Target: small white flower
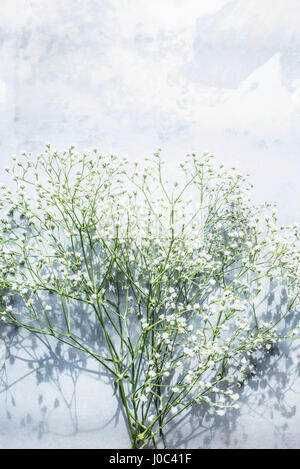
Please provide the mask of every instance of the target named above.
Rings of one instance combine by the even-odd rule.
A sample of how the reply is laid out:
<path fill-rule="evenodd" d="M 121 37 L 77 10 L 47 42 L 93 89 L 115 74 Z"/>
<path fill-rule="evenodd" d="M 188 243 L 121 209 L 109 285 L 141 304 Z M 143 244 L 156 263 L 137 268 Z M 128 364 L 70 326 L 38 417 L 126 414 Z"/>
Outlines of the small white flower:
<path fill-rule="evenodd" d="M 194 355 L 194 351 L 191 349 L 187 347 L 184 347 L 183 351 L 184 355 L 188 356 L 189 357 L 193 357 Z"/>
<path fill-rule="evenodd" d="M 150 370 L 148 373 L 149 377 L 153 378 L 156 377 L 156 372 L 154 370 Z"/>

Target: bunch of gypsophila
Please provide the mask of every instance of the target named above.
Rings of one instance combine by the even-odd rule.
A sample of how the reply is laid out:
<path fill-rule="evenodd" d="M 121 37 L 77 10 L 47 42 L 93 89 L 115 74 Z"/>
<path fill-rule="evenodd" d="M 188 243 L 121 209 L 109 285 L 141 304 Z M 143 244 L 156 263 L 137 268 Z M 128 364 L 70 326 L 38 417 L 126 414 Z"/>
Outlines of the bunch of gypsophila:
<path fill-rule="evenodd" d="M 238 407 L 238 386 L 251 371 L 251 354 L 260 350 L 265 354 L 279 338 L 297 336 L 297 326 L 283 334 L 280 325 L 299 303 L 299 240 L 296 226 L 278 226 L 276 211 L 271 203 L 256 207 L 249 198 L 250 183 L 233 168 L 227 170 L 215 163 L 211 155 L 188 155 L 180 165 L 178 181 L 166 181 L 166 172 L 160 151 L 139 163 L 92 151 L 88 154 L 78 155 L 73 147 L 63 153 L 52 151 L 48 145 L 46 150 L 34 159 L 24 153 L 7 172 L 16 184 L 14 189 L 3 186 L 1 190 L 1 287 L 5 294 L 2 306 L 2 324 L 16 324 L 36 334 L 46 334 L 87 353 L 101 364 L 111 378 L 123 408 L 133 448 L 167 446 L 165 430 L 169 423 L 191 406 L 203 404 L 221 416 L 229 409 Z M 284 288 L 287 301 L 265 320 L 262 305 L 268 291 L 276 291 L 277 287 Z M 78 315 L 85 315 L 93 330 L 99 328 L 102 340 L 90 346 L 87 333 L 78 329 Z"/>

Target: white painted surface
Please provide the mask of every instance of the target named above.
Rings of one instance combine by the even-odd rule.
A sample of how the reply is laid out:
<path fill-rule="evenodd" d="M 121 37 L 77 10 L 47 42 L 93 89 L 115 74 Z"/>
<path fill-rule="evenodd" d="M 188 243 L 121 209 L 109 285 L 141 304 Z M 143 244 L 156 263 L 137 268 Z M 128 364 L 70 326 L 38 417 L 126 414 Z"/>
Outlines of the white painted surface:
<path fill-rule="evenodd" d="M 36 153 L 42 150 L 47 142 L 60 150 L 74 143 L 78 149 L 99 148 L 104 152 L 136 159 L 150 154 L 161 146 L 165 158 L 177 162 L 187 153 L 209 151 L 227 165 L 236 164 L 243 172 L 250 172 L 255 188 L 252 196 L 257 200 L 272 200 L 278 203 L 280 219 L 288 223 L 300 220 L 299 148 L 300 138 L 300 12 L 298 0 L 151 0 L 9 0 L 1 0 L 0 28 L 0 168 L 4 168 L 13 156 L 25 151 Z M 27 369 L 22 360 L 7 365 L 9 384 L 15 383 L 8 391 L 18 396 L 17 405 L 8 404 L 4 392 L 0 396 L 0 447 L 126 447 L 128 441 L 124 425 L 111 423 L 108 430 L 100 427 L 110 418 L 110 389 L 98 383 L 94 389 L 90 384 L 90 377 L 80 375 L 78 404 L 81 417 L 80 431 L 73 435 L 66 422 L 67 407 L 58 406 L 49 421 L 41 411 L 37 402 L 41 387 L 50 400 L 56 398 L 52 380 L 38 386 L 32 375 L 19 381 L 20 376 L 26 375 Z M 263 406 L 250 418 L 245 406 L 246 417 L 235 418 L 236 429 L 229 443 L 225 443 L 216 429 L 210 443 L 191 439 L 186 444 L 192 446 L 236 446 L 299 447 L 299 416 L 282 412 L 282 402 L 276 404 L 276 385 L 284 388 L 279 371 L 274 391 L 265 398 L 279 406 L 273 418 L 259 415 L 264 412 Z M 40 419 L 47 420 L 48 429 L 38 439 Z M 295 395 L 289 395 L 288 407 L 298 403 Z M 248 440 L 243 440 L 241 428 L 244 420 Z M 60 426 L 65 436 L 58 436 L 51 430 Z M 11 419 L 4 419 L 6 405 L 10 406 Z M 24 426 L 20 426 L 28 414 L 32 419 Z M 71 384 L 64 380 L 65 389 L 71 390 Z"/>

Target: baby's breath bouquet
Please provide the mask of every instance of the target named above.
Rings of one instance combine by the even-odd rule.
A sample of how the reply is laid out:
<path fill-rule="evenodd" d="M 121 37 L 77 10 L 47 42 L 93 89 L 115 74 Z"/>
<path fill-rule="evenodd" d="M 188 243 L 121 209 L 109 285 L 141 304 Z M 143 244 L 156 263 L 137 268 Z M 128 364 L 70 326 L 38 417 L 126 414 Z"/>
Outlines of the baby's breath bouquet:
<path fill-rule="evenodd" d="M 282 326 L 297 307 L 299 296 L 299 238 L 296 226 L 278 226 L 276 211 L 272 205 L 255 206 L 249 198 L 250 183 L 233 168 L 227 170 L 215 163 L 211 155 L 188 155 L 180 167 L 179 182 L 166 180 L 161 151 L 140 163 L 120 159 L 112 155 L 102 156 L 96 149 L 88 154 L 77 154 L 74 147 L 63 153 L 54 152 L 49 147 L 35 159 L 25 153 L 7 171 L 16 185 L 1 187 L 0 258 L 2 298 L 1 324 L 14 324 L 37 334 L 46 334 L 88 354 L 98 361 L 111 378 L 114 390 L 119 396 L 127 422 L 132 448 L 167 446 L 165 429 L 170 422 L 191 406 L 203 403 L 221 416 L 230 408 L 238 406 L 238 386 L 251 372 L 251 356 L 259 350 L 265 354 L 278 339 L 297 336 L 298 322 L 288 329 Z M 285 291 L 286 301 L 265 316 L 264 299 L 280 291 Z M 82 315 L 93 332 L 101 332 L 90 346 L 89 335 L 78 327 Z"/>

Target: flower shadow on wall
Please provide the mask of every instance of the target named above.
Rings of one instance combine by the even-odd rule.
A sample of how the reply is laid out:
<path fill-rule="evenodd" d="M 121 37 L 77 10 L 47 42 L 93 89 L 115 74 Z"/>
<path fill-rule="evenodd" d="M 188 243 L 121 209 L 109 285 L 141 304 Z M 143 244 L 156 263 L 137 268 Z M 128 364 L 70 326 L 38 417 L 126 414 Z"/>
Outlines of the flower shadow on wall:
<path fill-rule="evenodd" d="M 25 447 L 31 447 L 33 439 L 42 440 L 47 435 L 59 436 L 63 438 L 60 442 L 62 446 L 69 447 L 70 437 L 87 432 L 91 433 L 104 429 L 113 420 L 117 426 L 122 414 L 120 404 L 108 420 L 104 418 L 95 425 L 94 419 L 88 428 L 81 424 L 82 410 L 78 416 L 78 408 L 81 409 L 81 403 L 78 398 L 77 391 L 80 379 L 87 380 L 87 384 L 98 387 L 111 385 L 111 377 L 100 369 L 85 353 L 56 341 L 50 338 L 32 334 L 21 328 L 14 326 L 1 328 L 1 340 L 5 342 L 6 354 L 5 361 L 2 365 L 0 372 L 0 397 L 2 404 L 2 424 L 6 418 L 17 432 L 22 426 L 28 437 Z M 28 392 L 32 398 L 30 402 L 24 401 L 24 396 Z M 99 395 L 93 405 L 99 407 Z M 37 441 L 33 443 L 33 447 L 43 445 Z M 94 336 L 90 343 L 94 340 L 101 341 Z M 1 446 L 5 446 L 5 442 L 1 442 Z M 98 441 L 94 440 L 97 448 Z"/>
<path fill-rule="evenodd" d="M 77 383 L 81 376 L 91 375 L 94 379 L 101 382 L 106 386 L 109 382 L 113 392 L 113 382 L 109 373 L 93 366 L 93 361 L 84 353 L 45 337 L 31 334 L 16 326 L 1 328 L 1 339 L 6 343 L 6 360 L 0 372 L 0 397 L 2 404 L 2 424 L 6 419 L 15 421 L 15 427 L 22 427 L 29 437 L 24 447 L 36 446 L 36 442 L 32 444 L 33 437 L 40 441 L 40 446 L 45 436 L 60 436 L 63 447 L 74 447 L 69 437 L 89 433 L 92 440 L 95 433 L 94 447 L 98 447 L 98 432 L 111 424 L 118 428 L 120 419 L 125 418 L 120 398 L 116 411 L 109 421 L 99 421 L 99 425 L 90 426 L 82 425 L 78 414 L 81 404 L 77 397 Z M 183 448 L 236 447 L 240 444 L 247 444 L 247 438 L 252 436 L 247 428 L 239 423 L 242 415 L 251 414 L 255 417 L 268 420 L 274 430 L 273 441 L 277 438 L 279 447 L 289 447 L 291 436 L 289 432 L 289 420 L 295 416 L 296 407 L 290 396 L 291 388 L 296 394 L 300 387 L 299 344 L 288 342 L 283 348 L 275 344 L 271 349 L 261 351 L 248 362 L 247 375 L 243 383 L 237 383 L 236 391 L 239 395 L 240 409 L 231 409 L 223 416 L 216 415 L 207 404 L 195 405 L 172 423 L 166 434 L 169 448 Z M 97 344 L 101 348 L 102 337 L 94 333 L 96 328 L 84 322 L 85 317 L 80 310 L 78 314 L 78 334 L 86 335 L 93 332 L 87 340 L 88 345 Z M 40 412 L 32 415 L 18 398 L 19 394 L 17 388 L 21 386 L 25 390 L 35 396 Z M 68 419 L 67 431 L 59 430 L 53 423 L 53 416 L 55 412 L 60 414 L 58 418 Z M 46 383 L 51 389 L 51 400 L 49 406 L 49 397 L 44 395 L 39 386 Z M 291 314 L 285 319 L 288 323 L 292 321 L 297 323 L 297 315 Z M 9 373 L 13 367 L 18 368 L 17 379 Z M 67 397 L 64 381 L 66 375 L 69 379 Z M 99 398 L 95 402 L 91 401 L 91 408 L 99 405 Z M 24 414 L 15 410 L 19 406 L 24 407 Z M 28 382 L 32 375 L 35 379 L 35 384 Z M 237 430 L 241 437 L 236 440 Z M 3 414 L 6 406 L 6 416 Z"/>
<path fill-rule="evenodd" d="M 299 343 L 295 341 L 286 341 L 275 344 L 260 352 L 252 355 L 250 359 L 245 365 L 246 372 L 244 377 L 241 381 L 237 381 L 237 392 L 239 396 L 240 409 L 230 409 L 224 417 L 215 415 L 207 405 L 193 406 L 183 418 L 172 423 L 167 434 L 168 440 L 172 448 L 236 448 L 243 447 L 299 448 L 300 440 L 300 433 L 295 433 L 294 429 L 299 419 L 298 398 L 300 386 L 300 369 L 299 365 L 300 351 Z M 281 300 L 276 304 L 272 290 L 265 298 L 264 319 L 269 320 L 274 313 L 273 308 L 278 310 L 278 316 L 286 300 L 285 292 L 281 291 Z M 285 319 L 285 323 L 282 328 L 283 333 L 298 323 L 300 312 L 292 311 Z M 269 439 L 262 439 L 262 432 L 258 432 L 260 425 L 265 426 Z M 249 421 L 252 421 L 252 427 L 248 428 Z"/>

